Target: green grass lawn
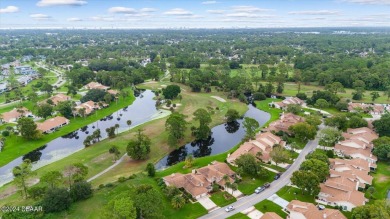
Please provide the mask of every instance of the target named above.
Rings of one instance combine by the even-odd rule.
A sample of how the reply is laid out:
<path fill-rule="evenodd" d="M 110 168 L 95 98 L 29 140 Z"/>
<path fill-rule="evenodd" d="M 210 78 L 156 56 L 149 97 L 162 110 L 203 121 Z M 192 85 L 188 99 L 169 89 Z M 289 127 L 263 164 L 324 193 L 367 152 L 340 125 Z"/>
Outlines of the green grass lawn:
<path fill-rule="evenodd" d="M 279 119 L 280 115 L 283 111 L 279 109 L 270 107 L 269 104 L 269 103 L 274 102 L 278 102 L 282 101 L 278 99 L 267 98 L 266 100 L 260 101 L 255 101 L 256 105 L 257 108 L 266 112 L 270 113 L 271 117 L 269 121 L 264 126 L 264 127 L 268 125 L 269 123 L 278 119 Z"/>
<path fill-rule="evenodd" d="M 271 201 L 267 200 L 264 200 L 254 205 L 255 208 L 263 213 L 268 212 L 274 212 L 283 218 L 286 218 L 287 214 L 287 213 L 284 212 L 280 206 Z"/>
<path fill-rule="evenodd" d="M 382 162 L 377 162 L 377 168 L 376 172 L 372 174 L 374 178 L 373 183 L 373 185 L 376 191 L 373 195 L 374 200 L 375 199 L 385 199 L 387 196 L 387 191 L 390 190 L 390 163 L 381 161 Z"/>
<path fill-rule="evenodd" d="M 242 192 L 243 194 L 248 195 L 253 194 L 256 188 L 261 186 L 268 182 L 272 182 L 276 173 L 272 172 L 267 170 L 268 174 L 267 176 L 259 177 L 255 178 L 248 176 L 244 175 L 242 176 L 242 180 L 238 185 L 238 190 Z"/>
<path fill-rule="evenodd" d="M 305 202 L 314 203 L 315 203 L 315 197 L 310 195 L 306 195 L 302 194 L 302 190 L 294 187 L 286 186 L 285 186 L 276 193 L 278 196 L 288 201 L 297 200 Z"/>
<path fill-rule="evenodd" d="M 222 191 L 218 191 L 218 192 L 213 193 L 210 198 L 217 206 L 222 207 L 226 206 L 232 203 L 236 202 L 236 198 L 231 195 L 230 193 Z"/>
<path fill-rule="evenodd" d="M 226 218 L 227 219 L 248 219 L 250 218 L 246 215 L 242 213 L 238 213 L 236 214 L 235 214 L 231 216 Z"/>
<path fill-rule="evenodd" d="M 121 99 L 118 104 L 114 103 L 114 102 L 110 104 L 110 107 L 103 109 L 99 110 L 97 116 L 93 115 L 85 118 L 76 117 L 70 119 L 70 124 L 61 128 L 57 131 L 53 133 L 45 135 L 41 138 L 36 140 L 29 140 L 25 139 L 20 136 L 13 135 L 6 138 L 6 141 L 4 149 L 1 154 L 2 158 L 0 161 L 0 166 L 4 165 L 18 157 L 23 155 L 49 142 L 54 139 L 69 133 L 109 115 L 118 110 L 122 108 L 131 104 L 136 98 L 132 95 L 125 99 Z"/>

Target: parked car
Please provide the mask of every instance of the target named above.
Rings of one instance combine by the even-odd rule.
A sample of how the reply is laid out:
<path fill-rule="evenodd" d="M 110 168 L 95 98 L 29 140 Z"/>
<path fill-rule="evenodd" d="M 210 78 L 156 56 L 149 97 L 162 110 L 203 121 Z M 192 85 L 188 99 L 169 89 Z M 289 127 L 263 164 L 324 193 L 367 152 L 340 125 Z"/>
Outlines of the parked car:
<path fill-rule="evenodd" d="M 271 184 L 267 183 L 262 186 L 265 188 L 269 188 L 271 186 L 269 185 Z"/>
<path fill-rule="evenodd" d="M 323 205 L 318 205 L 318 209 L 320 210 L 324 210 L 325 208 L 325 206 Z"/>
<path fill-rule="evenodd" d="M 226 212 L 230 212 L 234 210 L 234 207 L 232 206 L 228 206 L 225 210 Z"/>
<path fill-rule="evenodd" d="M 257 187 L 259 188 L 255 189 L 255 193 L 258 194 L 265 190 L 265 187 L 261 186 L 263 187 Z"/>
<path fill-rule="evenodd" d="M 277 173 L 274 178 L 274 180 L 275 180 L 279 179 L 282 173 Z"/>

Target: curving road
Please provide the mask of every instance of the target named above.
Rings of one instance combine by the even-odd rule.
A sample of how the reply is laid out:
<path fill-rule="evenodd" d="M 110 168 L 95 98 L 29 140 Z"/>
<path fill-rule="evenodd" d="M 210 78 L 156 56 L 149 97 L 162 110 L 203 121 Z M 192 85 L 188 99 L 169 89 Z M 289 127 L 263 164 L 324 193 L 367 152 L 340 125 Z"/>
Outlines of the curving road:
<path fill-rule="evenodd" d="M 270 188 L 266 189 L 262 193 L 258 194 L 252 193 L 254 194 L 243 197 L 231 205 L 235 206 L 235 210 L 229 213 L 225 211 L 225 208 L 220 208 L 211 212 L 199 218 L 201 219 L 217 219 L 229 217 L 250 207 L 266 199 L 288 184 L 290 183 L 290 179 L 294 171 L 298 170 L 301 164 L 305 160 L 305 156 L 311 152 L 311 151 L 315 150 L 318 144 L 318 138 L 315 139 L 308 142 L 298 157 L 294 162 L 281 176 L 278 180 L 272 182 Z M 321 124 L 320 129 L 324 128 Z"/>

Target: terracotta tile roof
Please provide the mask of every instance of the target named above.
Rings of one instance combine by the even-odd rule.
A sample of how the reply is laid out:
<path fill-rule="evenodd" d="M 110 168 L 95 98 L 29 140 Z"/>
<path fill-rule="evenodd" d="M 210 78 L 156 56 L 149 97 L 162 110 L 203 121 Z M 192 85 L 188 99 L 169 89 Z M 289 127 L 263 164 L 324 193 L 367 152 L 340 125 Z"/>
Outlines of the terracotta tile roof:
<path fill-rule="evenodd" d="M 91 82 L 86 85 L 84 86 L 88 89 L 97 89 L 106 90 L 110 88 L 107 86 L 105 86 L 97 82 Z"/>
<path fill-rule="evenodd" d="M 3 121 L 7 122 L 11 122 L 12 120 L 16 120 L 23 116 L 29 115 L 33 114 L 26 108 L 24 107 L 20 108 L 16 108 L 8 112 L 3 113 L 2 116 Z"/>
<path fill-rule="evenodd" d="M 115 96 L 116 95 L 120 93 L 116 90 L 108 90 L 107 92 Z"/>
<path fill-rule="evenodd" d="M 222 179 L 225 175 L 229 175 L 229 181 L 233 182 L 232 176 L 235 175 L 235 172 L 231 170 L 229 166 L 225 163 L 218 162 L 214 162 L 207 166 L 195 170 L 191 173 L 183 175 L 184 174 L 177 173 L 167 176 L 163 178 L 167 185 L 171 185 L 179 188 L 183 188 L 194 197 L 207 193 L 211 188 L 212 183 L 215 182 L 222 186 L 224 186 L 226 182 Z"/>
<path fill-rule="evenodd" d="M 360 108 L 361 110 L 366 111 L 373 114 L 382 114 L 385 112 L 385 108 L 383 105 L 379 104 L 375 104 L 357 103 L 352 103 L 352 102 L 348 104 L 348 110 L 353 112 Z"/>
<path fill-rule="evenodd" d="M 281 131 L 285 132 L 290 133 L 289 128 L 291 126 L 300 122 L 304 122 L 305 121 L 302 117 L 295 115 L 291 113 L 287 113 L 285 114 L 283 113 L 279 120 L 277 120 L 271 123 L 270 124 L 265 130 L 272 131 Z"/>
<path fill-rule="evenodd" d="M 354 170 L 338 171 L 331 169 L 330 172 L 330 178 L 338 177 L 342 177 L 352 179 L 360 183 L 359 187 L 364 188 L 365 188 L 365 184 L 371 185 L 372 183 L 373 177 L 369 175 L 368 176 L 368 172 L 359 170 Z"/>
<path fill-rule="evenodd" d="M 264 132 L 266 133 L 261 133 L 257 135 L 256 134 L 255 140 L 249 141 L 251 142 L 246 142 L 242 145 L 226 159 L 230 163 L 234 163 L 234 160 L 241 156 L 241 155 L 249 153 L 254 155 L 255 157 L 260 151 L 262 154 L 261 159 L 265 162 L 271 161 L 270 160 L 270 153 L 272 149 L 275 144 L 280 144 L 281 146 L 285 146 L 285 142 L 281 140 L 281 138 L 275 135 L 270 132 Z"/>
<path fill-rule="evenodd" d="M 60 102 L 62 102 L 72 99 L 68 96 L 66 95 L 59 93 L 61 94 L 56 94 L 56 95 L 50 98 L 54 104 L 55 105 L 56 105 Z"/>
<path fill-rule="evenodd" d="M 363 170 L 369 172 L 370 170 L 370 163 L 367 161 L 360 158 L 348 159 L 341 159 L 338 158 L 334 159 L 329 159 L 330 161 L 330 167 L 338 171 L 342 169 L 348 169 L 346 170 L 352 169 L 356 169 Z"/>
<path fill-rule="evenodd" d="M 323 218 L 330 219 L 347 219 L 339 210 L 331 209 L 329 209 L 319 210 L 314 204 L 310 203 L 303 202 L 296 200 L 292 200 L 286 207 L 286 209 L 290 212 L 288 217 L 286 218 L 293 219 L 325 219 Z"/>
<path fill-rule="evenodd" d="M 336 144 L 334 148 L 334 150 L 340 152 L 344 155 L 346 155 L 355 158 L 364 158 L 365 160 L 369 159 L 375 161 L 377 161 L 377 157 L 374 155 L 372 153 L 370 148 L 363 149 L 361 148 L 354 148 L 345 146 L 338 144 Z"/>
<path fill-rule="evenodd" d="M 354 205 L 355 206 L 359 206 L 364 205 L 366 200 L 363 193 L 356 190 L 348 189 L 348 187 L 344 186 L 339 186 L 332 184 L 327 184 L 321 183 L 320 186 L 321 190 L 318 196 L 319 200 L 323 200 L 327 202 L 348 202 Z"/>
<path fill-rule="evenodd" d="M 57 128 L 67 124 L 69 123 L 69 120 L 64 117 L 58 116 L 47 120 L 42 123 L 37 123 L 37 129 L 42 131 L 44 133 L 52 131 Z"/>
<path fill-rule="evenodd" d="M 262 215 L 263 216 L 259 218 L 261 219 L 284 219 L 277 214 L 273 212 L 266 212 L 266 213 Z"/>
<path fill-rule="evenodd" d="M 91 114 L 94 110 L 99 109 L 100 109 L 100 108 L 99 104 L 94 102 L 95 101 L 88 101 L 83 103 L 82 103 L 79 105 L 75 107 L 76 111 L 77 114 L 78 112 L 78 110 L 82 108 L 86 109 L 85 110 L 85 114 L 87 115 Z"/>

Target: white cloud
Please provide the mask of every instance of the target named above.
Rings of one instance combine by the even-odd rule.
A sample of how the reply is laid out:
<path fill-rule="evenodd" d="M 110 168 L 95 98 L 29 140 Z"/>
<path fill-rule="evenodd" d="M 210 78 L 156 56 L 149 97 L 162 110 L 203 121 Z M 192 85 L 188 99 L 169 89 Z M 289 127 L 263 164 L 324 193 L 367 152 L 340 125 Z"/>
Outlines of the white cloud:
<path fill-rule="evenodd" d="M 207 5 L 219 3 L 216 1 L 205 1 L 200 4 Z"/>
<path fill-rule="evenodd" d="M 251 13 L 258 12 L 273 11 L 270 9 L 260 8 L 252 6 L 234 6 L 232 7 L 233 11 L 238 12 Z"/>
<path fill-rule="evenodd" d="M 379 5 L 390 5 L 390 1 L 388 0 L 342 0 L 340 1 L 344 2 L 360 4 Z"/>
<path fill-rule="evenodd" d="M 154 8 L 142 8 L 138 11 L 143 12 L 155 12 L 159 10 L 155 8 Z"/>
<path fill-rule="evenodd" d="M 208 13 L 213 14 L 222 14 L 226 11 L 224 10 L 207 10 Z"/>
<path fill-rule="evenodd" d="M 0 10 L 0 14 L 5 13 L 15 13 L 19 11 L 19 8 L 15 6 L 6 6 L 8 7 L 2 8 Z"/>
<path fill-rule="evenodd" d="M 227 17 L 244 18 L 269 18 L 274 17 L 276 16 L 270 15 L 262 15 L 250 13 L 240 12 L 238 13 L 232 13 L 224 15 Z"/>
<path fill-rule="evenodd" d="M 72 22 L 78 22 L 83 21 L 83 19 L 74 17 L 75 18 L 68 18 L 67 21 Z"/>
<path fill-rule="evenodd" d="M 182 16 L 192 16 L 193 14 L 193 13 L 184 9 L 180 8 L 175 8 L 170 10 L 169 10 L 163 13 L 163 14 L 167 15 Z"/>
<path fill-rule="evenodd" d="M 287 14 L 296 15 L 339 15 L 340 13 L 340 11 L 334 10 L 313 10 L 309 11 L 292 11 Z"/>
<path fill-rule="evenodd" d="M 35 20 L 46 20 L 51 19 L 51 16 L 43 14 L 32 14 L 29 16 Z"/>
<path fill-rule="evenodd" d="M 52 6 L 79 6 L 87 4 L 87 1 L 81 0 L 40 0 L 37 4 L 37 6 L 41 7 Z"/>
<path fill-rule="evenodd" d="M 113 13 L 119 13 L 130 14 L 134 14 L 138 12 L 133 8 L 119 7 L 112 7 L 108 9 L 108 12 Z"/>

